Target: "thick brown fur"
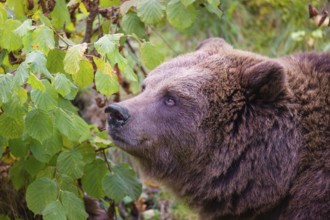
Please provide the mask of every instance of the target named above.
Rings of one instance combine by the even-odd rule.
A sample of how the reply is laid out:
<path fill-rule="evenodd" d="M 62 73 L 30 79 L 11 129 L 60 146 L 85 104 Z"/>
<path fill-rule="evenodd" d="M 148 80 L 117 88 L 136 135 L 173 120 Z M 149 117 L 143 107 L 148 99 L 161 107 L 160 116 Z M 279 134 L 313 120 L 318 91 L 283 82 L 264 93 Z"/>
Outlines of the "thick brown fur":
<path fill-rule="evenodd" d="M 328 219 L 330 215 L 330 54 L 307 53 L 273 59 L 252 53 L 234 49 L 222 39 L 212 38 L 201 43 L 196 51 L 176 58 L 163 64 L 149 74 L 145 81 L 144 91 L 136 97 L 118 104 L 128 110 L 130 117 L 124 126 L 110 129 L 109 133 L 117 145 L 134 156 L 144 173 L 163 183 L 191 206 L 199 212 L 201 219 Z M 175 105 L 165 105 L 168 99 L 174 100 Z"/>

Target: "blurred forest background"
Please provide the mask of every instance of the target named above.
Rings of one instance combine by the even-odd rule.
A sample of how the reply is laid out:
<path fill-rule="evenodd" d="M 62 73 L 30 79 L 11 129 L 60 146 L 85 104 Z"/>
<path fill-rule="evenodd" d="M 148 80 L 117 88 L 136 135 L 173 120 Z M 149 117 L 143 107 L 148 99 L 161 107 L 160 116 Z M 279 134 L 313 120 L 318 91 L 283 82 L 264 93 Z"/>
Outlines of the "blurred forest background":
<path fill-rule="evenodd" d="M 223 13 L 220 18 L 213 14 L 207 13 L 200 11 L 198 15 L 195 24 L 188 29 L 182 32 L 176 31 L 169 26 L 164 27 L 161 31 L 161 35 L 169 42 L 176 52 L 180 53 L 193 50 L 198 42 L 208 37 L 219 36 L 223 38 L 236 48 L 253 51 L 273 57 L 287 55 L 287 54 L 311 50 L 328 52 L 330 48 L 329 36 L 330 28 L 322 27 L 319 28 L 313 19 L 309 19 L 308 4 L 311 4 L 320 11 L 329 6 L 329 1 L 291 0 L 282 0 L 278 1 L 274 0 L 222 0 L 220 7 Z M 168 48 L 154 33 L 151 39 L 160 44 L 162 44 L 168 58 L 174 56 L 173 51 Z"/>
<path fill-rule="evenodd" d="M 84 212 L 83 199 L 85 193 L 95 198 L 106 217 L 120 219 L 197 219 L 196 215 L 168 192 L 150 180 L 138 181 L 133 171 L 125 163 L 130 163 L 128 156 L 113 146 L 106 133 L 106 117 L 103 109 L 107 104 L 125 99 L 138 93 L 142 82 L 148 72 L 164 61 L 183 53 L 193 51 L 199 42 L 210 37 L 222 37 L 236 48 L 255 52 L 272 57 L 307 51 L 330 52 L 330 26 L 328 11 L 330 1 L 322 0 L 136 0 L 0 0 L 0 219 L 86 219 L 91 213 Z"/>

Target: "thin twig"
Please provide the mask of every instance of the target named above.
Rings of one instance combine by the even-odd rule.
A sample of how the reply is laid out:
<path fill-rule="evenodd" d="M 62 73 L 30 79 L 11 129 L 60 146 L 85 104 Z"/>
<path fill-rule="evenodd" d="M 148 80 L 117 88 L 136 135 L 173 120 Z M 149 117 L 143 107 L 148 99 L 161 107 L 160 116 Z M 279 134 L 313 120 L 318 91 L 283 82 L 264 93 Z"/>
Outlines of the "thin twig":
<path fill-rule="evenodd" d="M 68 47 L 71 46 L 73 45 L 71 44 L 68 42 L 67 42 L 65 38 L 60 35 L 57 31 L 53 30 L 54 33 L 65 43 Z"/>
<path fill-rule="evenodd" d="M 127 38 L 126 43 L 131 52 L 137 57 L 136 51 L 134 49 L 130 43 L 128 39 Z M 146 78 L 147 75 L 147 72 L 142 65 L 138 63 L 138 65 L 140 69 Z"/>
<path fill-rule="evenodd" d="M 172 49 L 172 51 L 176 57 L 179 53 L 174 50 L 174 48 L 172 48 L 171 44 L 160 34 L 152 27 L 151 28 L 151 29 L 157 36 L 163 40 L 163 41 L 167 46 L 171 51 Z"/>
<path fill-rule="evenodd" d="M 112 172 L 111 167 L 108 161 L 105 151 L 105 149 L 102 150 L 102 151 L 104 158 L 105 161 L 107 165 L 109 171 L 111 172 L 111 170 Z"/>

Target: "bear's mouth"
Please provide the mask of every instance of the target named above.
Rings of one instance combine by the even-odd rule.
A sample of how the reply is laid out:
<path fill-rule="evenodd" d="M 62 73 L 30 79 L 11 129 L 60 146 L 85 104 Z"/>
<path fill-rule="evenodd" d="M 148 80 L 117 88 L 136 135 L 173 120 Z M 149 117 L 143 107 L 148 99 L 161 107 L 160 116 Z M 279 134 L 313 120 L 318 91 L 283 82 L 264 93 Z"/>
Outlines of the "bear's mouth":
<path fill-rule="evenodd" d="M 130 146 L 130 145 L 127 140 L 120 135 L 119 136 L 118 132 L 114 131 L 111 129 L 110 128 L 109 134 L 114 143 L 119 147 L 125 150 L 128 147 L 126 146 Z"/>
<path fill-rule="evenodd" d="M 140 151 L 145 147 L 151 145 L 151 141 L 147 138 L 144 136 L 141 138 L 133 138 L 135 139 L 130 138 L 126 138 L 119 132 L 115 130 L 109 130 L 109 134 L 114 144 L 123 150 L 131 154 L 136 154 Z"/>

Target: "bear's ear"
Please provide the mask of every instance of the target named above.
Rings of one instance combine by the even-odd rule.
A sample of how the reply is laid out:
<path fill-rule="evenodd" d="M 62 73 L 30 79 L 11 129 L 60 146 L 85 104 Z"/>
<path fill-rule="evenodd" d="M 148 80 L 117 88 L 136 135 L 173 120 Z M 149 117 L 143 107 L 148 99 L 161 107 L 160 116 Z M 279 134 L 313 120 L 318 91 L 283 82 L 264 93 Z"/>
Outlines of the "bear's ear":
<path fill-rule="evenodd" d="M 281 94 L 286 90 L 285 73 L 283 66 L 276 62 L 271 60 L 266 60 L 268 61 L 263 61 L 250 67 L 243 71 L 241 80 L 241 84 L 243 88 L 244 88 L 249 99 L 257 100 L 261 100 L 267 102 L 271 102 L 275 100 Z"/>
<path fill-rule="evenodd" d="M 220 38 L 210 38 L 208 39 L 207 39 L 198 44 L 196 50 L 202 51 L 206 51 L 212 53 L 219 53 L 225 50 L 229 50 L 233 49 L 232 46 L 227 43 L 224 39 Z"/>

